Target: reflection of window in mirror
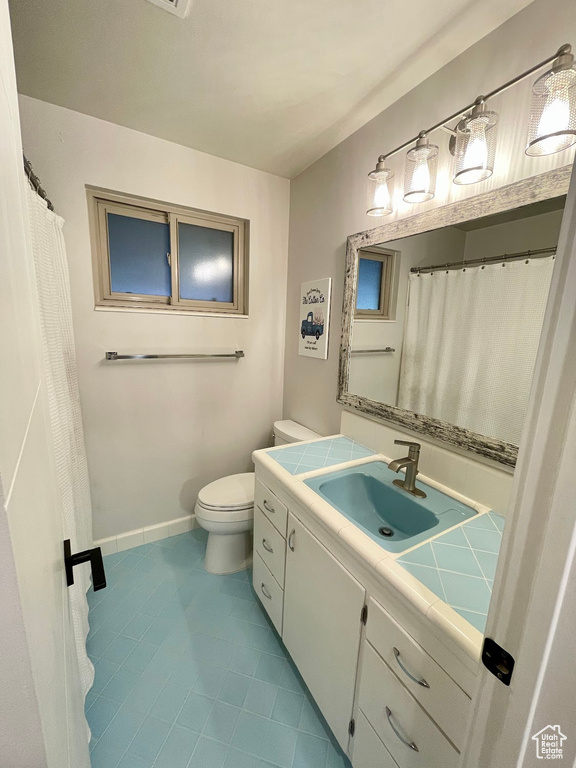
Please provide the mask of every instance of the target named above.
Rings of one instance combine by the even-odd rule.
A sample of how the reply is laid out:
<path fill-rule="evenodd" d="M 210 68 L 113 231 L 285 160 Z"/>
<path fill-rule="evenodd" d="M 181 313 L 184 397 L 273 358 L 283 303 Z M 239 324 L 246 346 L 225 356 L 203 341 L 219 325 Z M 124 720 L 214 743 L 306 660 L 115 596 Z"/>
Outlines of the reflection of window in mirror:
<path fill-rule="evenodd" d="M 379 320 L 389 320 L 393 318 L 392 291 L 395 252 L 383 250 L 377 247 L 359 250 L 358 276 L 357 283 L 355 317 L 359 318 Z"/>

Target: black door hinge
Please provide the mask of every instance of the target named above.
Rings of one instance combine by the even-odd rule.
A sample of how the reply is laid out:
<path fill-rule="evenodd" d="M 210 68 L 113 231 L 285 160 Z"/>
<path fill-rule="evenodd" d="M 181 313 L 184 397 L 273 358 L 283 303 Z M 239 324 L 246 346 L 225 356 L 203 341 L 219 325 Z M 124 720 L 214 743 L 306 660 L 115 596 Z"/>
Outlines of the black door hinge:
<path fill-rule="evenodd" d="M 361 623 L 365 625 L 366 625 L 367 621 L 368 611 L 368 606 L 364 605 L 361 612 Z"/>
<path fill-rule="evenodd" d="M 509 653 L 490 638 L 485 637 L 482 652 L 482 661 L 485 667 L 503 683 L 509 687 L 513 670 L 515 664 L 515 660 Z"/>
<path fill-rule="evenodd" d="M 355 720 L 353 719 L 351 719 L 349 724 L 349 728 L 348 731 L 350 736 L 354 736 L 355 730 Z"/>

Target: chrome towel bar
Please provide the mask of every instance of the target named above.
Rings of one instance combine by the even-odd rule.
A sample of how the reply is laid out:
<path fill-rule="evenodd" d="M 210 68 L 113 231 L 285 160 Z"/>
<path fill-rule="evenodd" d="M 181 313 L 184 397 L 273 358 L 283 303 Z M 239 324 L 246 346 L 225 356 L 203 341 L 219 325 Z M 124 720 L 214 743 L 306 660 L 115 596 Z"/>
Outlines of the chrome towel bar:
<path fill-rule="evenodd" d="M 235 352 L 217 353 L 198 353 L 176 354 L 172 353 L 166 354 L 120 354 L 114 351 L 110 351 L 106 352 L 105 359 L 110 361 L 117 360 L 155 359 L 239 359 L 245 357 L 244 350 L 236 350 Z"/>
<path fill-rule="evenodd" d="M 379 349 L 352 349 L 350 354 L 363 354 L 384 353 L 389 353 L 397 351 L 394 348 L 390 347 Z"/>

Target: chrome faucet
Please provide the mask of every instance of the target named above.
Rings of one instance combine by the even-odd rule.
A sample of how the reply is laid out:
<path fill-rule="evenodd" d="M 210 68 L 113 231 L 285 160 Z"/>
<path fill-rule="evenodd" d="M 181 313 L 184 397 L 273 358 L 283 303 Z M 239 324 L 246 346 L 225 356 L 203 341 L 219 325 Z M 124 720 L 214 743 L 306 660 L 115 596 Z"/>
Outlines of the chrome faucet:
<path fill-rule="evenodd" d="M 408 446 L 409 448 L 408 456 L 403 458 L 392 461 L 388 464 L 388 468 L 397 473 L 400 469 L 405 468 L 405 480 L 395 479 L 393 483 L 407 492 L 419 498 L 426 498 L 426 494 L 415 486 L 416 477 L 418 473 L 418 464 L 421 445 L 418 443 L 409 441 L 395 440 L 394 443 L 399 445 Z"/>

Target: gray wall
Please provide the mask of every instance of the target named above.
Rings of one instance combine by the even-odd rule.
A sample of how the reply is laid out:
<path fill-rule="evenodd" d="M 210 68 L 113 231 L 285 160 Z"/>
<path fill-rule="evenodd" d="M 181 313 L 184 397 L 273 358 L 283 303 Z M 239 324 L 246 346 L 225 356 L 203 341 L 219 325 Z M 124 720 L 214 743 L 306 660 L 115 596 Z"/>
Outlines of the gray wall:
<path fill-rule="evenodd" d="M 341 408 L 336 401 L 346 236 L 399 217 L 403 217 L 474 195 L 572 162 L 573 150 L 545 158 L 528 158 L 524 153 L 531 78 L 491 102 L 491 107 L 501 114 L 495 172 L 491 179 L 481 184 L 460 188 L 450 182 L 450 163 L 446 161 L 446 133 L 437 132 L 432 140 L 440 146 L 442 160 L 439 165 L 437 197 L 429 203 L 411 207 L 401 202 L 404 161 L 404 152 L 392 159 L 391 164 L 396 173 L 396 197 L 400 202 L 394 215 L 381 220 L 365 216 L 365 181 L 379 154 L 389 151 L 423 129 L 544 59 L 566 42 L 576 43 L 576 4 L 571 0 L 537 0 L 424 82 L 325 155 L 292 181 L 287 299 L 287 322 L 285 360 L 284 415 L 324 434 L 339 432 Z M 298 300 L 301 282 L 329 276 L 333 277 L 333 291 L 329 356 L 326 362 L 297 355 Z"/>

